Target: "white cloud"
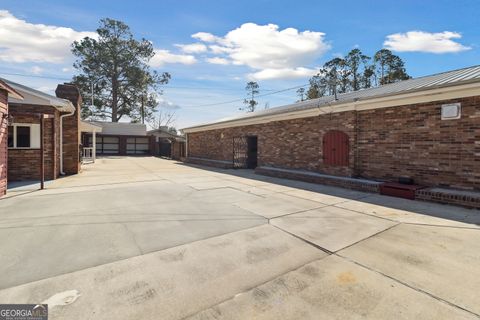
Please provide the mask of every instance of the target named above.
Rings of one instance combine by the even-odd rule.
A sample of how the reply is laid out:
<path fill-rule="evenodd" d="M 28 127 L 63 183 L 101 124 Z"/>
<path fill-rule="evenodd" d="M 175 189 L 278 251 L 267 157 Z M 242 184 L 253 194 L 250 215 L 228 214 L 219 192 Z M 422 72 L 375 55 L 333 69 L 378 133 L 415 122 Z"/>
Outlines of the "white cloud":
<path fill-rule="evenodd" d="M 401 52 L 413 52 L 446 53 L 458 52 L 472 49 L 451 39 L 459 39 L 462 37 L 460 33 L 447 31 L 436 33 L 432 33 L 421 31 L 410 31 L 405 33 L 399 33 L 388 35 L 383 45 L 388 49 Z"/>
<path fill-rule="evenodd" d="M 217 45 L 210 45 L 209 47 L 210 51 L 214 54 L 222 54 L 229 53 L 233 51 L 233 49 Z"/>
<path fill-rule="evenodd" d="M 33 74 L 37 75 L 42 73 L 44 70 L 44 69 L 38 66 L 33 66 L 30 70 Z"/>
<path fill-rule="evenodd" d="M 206 45 L 202 43 L 193 43 L 191 44 L 177 44 L 174 46 L 180 47 L 183 52 L 188 53 L 200 53 L 205 52 L 208 50 Z"/>
<path fill-rule="evenodd" d="M 87 36 L 91 37 L 95 37 L 97 33 L 89 32 L 82 32 L 76 31 L 70 28 L 39 24 L 33 24 L 17 18 L 8 11 L 4 10 L 0 10 L 0 60 L 17 63 L 28 62 L 38 62 L 61 63 L 71 56 L 70 49 L 71 43 L 75 40 L 79 40 Z"/>
<path fill-rule="evenodd" d="M 167 50 L 159 49 L 155 49 L 155 53 L 154 57 L 150 61 L 150 65 L 153 67 L 160 67 L 166 64 L 178 63 L 188 65 L 195 64 L 198 60 L 192 55 L 174 54 Z"/>
<path fill-rule="evenodd" d="M 215 42 L 220 39 L 219 38 L 210 33 L 203 32 L 199 32 L 192 35 L 192 38 L 200 40 L 206 42 Z"/>
<path fill-rule="evenodd" d="M 215 54 L 223 54 L 235 65 L 245 65 L 255 70 L 260 70 L 252 75 L 263 77 L 271 78 L 278 77 L 298 77 L 302 74 L 306 74 L 306 65 L 310 65 L 318 58 L 324 54 L 330 47 L 324 40 L 325 34 L 321 32 L 309 31 L 299 31 L 293 28 L 288 28 L 281 30 L 276 24 L 260 25 L 252 23 L 245 23 L 238 28 L 229 32 L 223 37 L 219 37 L 209 33 L 201 32 L 191 36 L 205 42 L 214 43 L 208 47 Z"/>
<path fill-rule="evenodd" d="M 306 68 L 302 67 L 294 68 L 270 69 L 265 69 L 258 72 L 254 73 L 248 75 L 249 78 L 255 80 L 281 79 L 305 78 L 310 77 L 317 73 L 319 71 L 315 69 Z"/>
<path fill-rule="evenodd" d="M 226 65 L 230 64 L 230 61 L 227 59 L 220 57 L 213 57 L 211 58 L 207 58 L 206 61 L 212 64 Z"/>
<path fill-rule="evenodd" d="M 172 102 L 163 97 L 158 97 L 158 107 L 161 108 L 171 110 L 177 110 L 182 108 L 179 105 Z"/>

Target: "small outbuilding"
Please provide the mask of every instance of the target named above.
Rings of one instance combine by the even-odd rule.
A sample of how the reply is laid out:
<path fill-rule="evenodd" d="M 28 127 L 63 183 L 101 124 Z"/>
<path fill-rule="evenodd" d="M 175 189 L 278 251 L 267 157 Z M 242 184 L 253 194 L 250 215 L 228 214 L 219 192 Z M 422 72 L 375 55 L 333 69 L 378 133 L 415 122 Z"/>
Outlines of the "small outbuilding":
<path fill-rule="evenodd" d="M 247 113 L 210 123 L 185 128 L 187 161 L 195 163 L 227 168 L 256 168 L 256 172 L 270 175 L 320 181 L 336 181 L 332 184 L 350 185 L 364 180 L 363 188 L 370 189 L 368 181 L 408 181 L 425 186 L 444 187 L 480 191 L 480 65 L 399 82 L 378 87 L 301 102 L 251 113 Z M 342 177 L 334 180 L 330 177 Z M 371 188 L 379 188 L 375 184 Z"/>
<path fill-rule="evenodd" d="M 185 156 L 185 137 L 178 135 L 175 130 L 171 130 L 167 127 L 161 127 L 161 128 L 148 131 L 148 135 L 151 135 L 155 137 L 155 155 L 169 158 L 177 160 L 183 159 Z"/>

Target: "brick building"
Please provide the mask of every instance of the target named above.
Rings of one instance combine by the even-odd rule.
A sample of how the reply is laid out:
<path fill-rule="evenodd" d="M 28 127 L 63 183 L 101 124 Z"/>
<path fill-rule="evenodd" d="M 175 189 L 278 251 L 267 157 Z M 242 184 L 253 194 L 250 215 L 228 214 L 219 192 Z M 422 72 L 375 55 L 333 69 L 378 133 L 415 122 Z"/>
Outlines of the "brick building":
<path fill-rule="evenodd" d="M 245 114 L 221 121 L 185 128 L 187 143 L 187 161 L 195 163 L 229 168 L 233 167 L 254 168 L 260 173 L 318 181 L 326 181 L 333 176 L 346 177 L 347 184 L 356 183 L 352 178 L 377 181 L 396 181 L 400 178 L 408 178 L 420 185 L 475 190 L 480 190 L 480 66 L 467 68 L 409 80 L 374 88 L 301 102 L 290 105 Z"/>
<path fill-rule="evenodd" d="M 6 83 L 0 79 L 0 197 L 6 193 L 7 185 L 7 179 L 8 143 L 8 97 L 14 97 L 20 100 L 24 98 L 15 90 Z"/>
<path fill-rule="evenodd" d="M 79 143 L 79 107 L 81 103 L 81 97 L 77 88 L 69 84 L 58 85 L 56 92 L 56 97 L 5 79 L 0 79 L 24 98 L 13 95 L 8 95 L 8 114 L 7 165 L 4 159 L 0 158 L 0 165 L 8 166 L 7 175 L 9 181 L 36 180 L 41 179 L 41 151 L 43 146 L 44 166 L 43 174 L 46 180 L 55 179 L 61 174 L 74 174 L 79 172 L 80 168 Z"/>

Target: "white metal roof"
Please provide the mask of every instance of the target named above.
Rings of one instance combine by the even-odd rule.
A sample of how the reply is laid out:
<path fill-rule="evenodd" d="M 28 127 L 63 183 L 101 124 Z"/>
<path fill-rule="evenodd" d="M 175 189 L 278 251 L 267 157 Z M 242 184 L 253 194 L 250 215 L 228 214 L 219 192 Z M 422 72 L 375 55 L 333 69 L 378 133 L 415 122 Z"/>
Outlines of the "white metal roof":
<path fill-rule="evenodd" d="M 121 135 L 142 136 L 147 136 L 146 124 L 134 123 L 112 122 L 90 121 L 90 123 L 96 126 L 102 127 L 102 134 L 109 135 L 107 134 L 116 135 Z"/>
<path fill-rule="evenodd" d="M 429 90 L 466 84 L 469 83 L 480 82 L 480 65 L 470 67 L 417 78 L 402 81 L 373 88 L 366 89 L 337 95 L 337 99 L 333 96 L 326 96 L 319 98 L 264 110 L 239 115 L 204 124 L 189 127 L 182 130 L 205 127 L 216 124 L 233 122 L 241 120 L 264 117 L 280 114 L 317 108 L 328 105 L 334 108 L 335 105 L 384 97 L 417 92 L 421 92 Z"/>
<path fill-rule="evenodd" d="M 51 106 L 56 108 L 62 112 L 72 112 L 76 110 L 72 103 L 68 100 L 56 97 L 34 89 L 11 81 L 3 78 L 0 78 L 3 81 L 22 95 L 24 99 L 21 100 L 9 95 L 8 102 L 11 103 L 27 104 L 36 105 L 44 105 Z"/>
<path fill-rule="evenodd" d="M 147 134 L 157 136 L 155 137 L 164 138 L 172 138 L 176 140 L 177 141 L 184 141 L 185 139 L 184 137 L 177 134 L 175 134 L 165 129 L 161 128 L 159 129 L 155 129 L 147 131 Z"/>
<path fill-rule="evenodd" d="M 103 129 L 103 127 L 99 125 L 95 124 L 91 122 L 81 120 L 80 123 L 80 131 L 83 132 L 94 132 L 101 133 Z"/>

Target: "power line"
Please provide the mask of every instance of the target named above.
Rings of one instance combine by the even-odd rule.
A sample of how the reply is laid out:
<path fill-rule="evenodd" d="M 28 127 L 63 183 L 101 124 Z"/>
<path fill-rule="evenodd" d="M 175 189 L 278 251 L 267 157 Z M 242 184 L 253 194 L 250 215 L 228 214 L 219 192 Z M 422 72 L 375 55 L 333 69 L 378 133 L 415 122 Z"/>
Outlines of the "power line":
<path fill-rule="evenodd" d="M 41 78 L 59 80 L 71 80 L 71 78 L 66 78 L 50 76 L 36 75 L 31 75 L 15 73 L 0 72 L 0 74 L 5 75 L 17 76 L 24 77 L 28 77 Z"/>
<path fill-rule="evenodd" d="M 242 102 L 245 100 L 243 99 L 237 99 L 233 100 L 216 103 L 206 104 L 194 106 L 182 106 L 182 108 L 196 108 L 214 106 L 232 103 L 237 102 Z M 284 89 L 275 91 L 270 93 L 263 94 L 256 96 L 256 98 L 263 97 L 283 92 L 292 90 L 297 89 L 308 86 L 310 84 L 304 84 L 306 85 L 297 86 Z"/>
<path fill-rule="evenodd" d="M 5 75 L 40 78 L 60 80 L 65 80 L 70 81 L 70 78 L 64 78 L 51 76 L 35 75 L 29 75 L 25 74 L 15 73 L 0 72 L 0 74 Z M 214 106 L 221 105 L 238 102 L 242 102 L 245 100 L 243 99 L 238 99 L 232 100 L 216 103 L 206 104 L 194 106 L 186 106 L 183 108 L 196 108 Z M 306 84 L 302 85 L 279 90 L 263 94 L 257 95 L 256 98 L 258 98 L 276 94 L 308 86 L 310 84 Z M 215 88 L 198 87 L 174 86 L 166 86 L 165 89 L 172 88 L 194 89 L 198 89 L 215 90 Z M 262 89 L 266 91 L 270 91 L 274 89 Z M 236 89 L 229 89 L 232 90 L 238 90 Z"/>
<path fill-rule="evenodd" d="M 69 81 L 73 79 L 69 78 L 66 78 L 54 76 L 46 76 L 42 75 L 26 74 L 14 73 L 0 72 L 0 74 L 5 75 L 17 76 L 24 77 L 28 77 L 41 78 L 59 80 L 65 80 Z M 165 85 L 164 89 L 188 89 L 209 90 L 215 90 L 220 88 L 205 87 L 185 86 L 177 86 Z M 221 88 L 221 90 L 226 91 L 226 90 L 237 91 L 243 90 L 244 89 L 236 88 Z M 263 91 L 274 91 L 277 89 L 260 89 Z"/>

